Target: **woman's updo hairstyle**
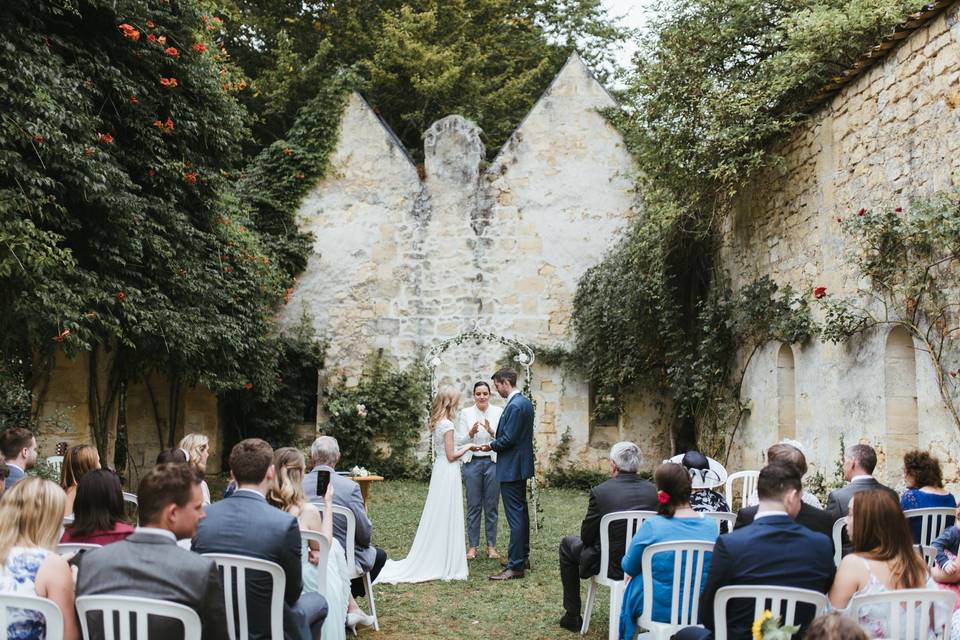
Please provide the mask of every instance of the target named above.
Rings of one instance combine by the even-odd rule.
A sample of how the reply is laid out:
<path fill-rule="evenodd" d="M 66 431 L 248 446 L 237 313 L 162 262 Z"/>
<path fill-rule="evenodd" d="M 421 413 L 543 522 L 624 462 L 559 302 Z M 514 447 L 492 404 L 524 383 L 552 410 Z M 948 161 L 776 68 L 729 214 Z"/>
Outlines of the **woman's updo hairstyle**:
<path fill-rule="evenodd" d="M 657 513 L 672 518 L 677 508 L 689 504 L 691 492 L 691 478 L 686 468 L 680 464 L 665 462 L 656 467 L 654 474 L 654 478 L 658 493 L 658 506 Z"/>

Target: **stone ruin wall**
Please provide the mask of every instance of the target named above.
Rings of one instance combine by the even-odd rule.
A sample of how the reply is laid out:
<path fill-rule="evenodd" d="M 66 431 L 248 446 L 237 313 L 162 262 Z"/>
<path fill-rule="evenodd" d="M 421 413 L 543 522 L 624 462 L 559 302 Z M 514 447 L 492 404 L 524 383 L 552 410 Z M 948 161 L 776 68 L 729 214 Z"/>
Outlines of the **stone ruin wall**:
<path fill-rule="evenodd" d="M 855 275 L 843 260 L 850 249 L 844 242 L 836 218 L 855 215 L 860 207 L 903 206 L 908 216 L 910 200 L 954 187 L 960 158 L 960 32 L 957 4 L 924 27 L 914 32 L 878 64 L 842 89 L 778 149 L 785 161 L 755 181 L 756 189 L 742 198 L 725 231 L 724 263 L 736 289 L 765 274 L 806 294 L 816 286 L 826 286 L 832 295 L 856 291 Z M 846 344 L 834 345 L 816 340 L 783 353 L 781 344 L 767 345 L 751 362 L 742 394 L 752 402 L 752 412 L 743 424 L 734 458 L 745 468 L 759 468 L 765 448 L 780 438 L 780 420 L 794 416 L 797 437 L 807 445 L 809 459 L 829 477 L 833 475 L 842 433 L 847 445 L 863 440 L 877 447 L 882 459 L 880 473 L 895 483 L 902 480 L 902 451 L 913 446 L 928 449 L 940 458 L 948 482 L 959 482 L 960 436 L 942 402 L 930 362 L 922 352 L 916 351 L 915 372 L 887 348 L 888 327 L 856 337 Z M 903 423 L 914 423 L 915 433 L 901 433 Z"/>
<path fill-rule="evenodd" d="M 420 359 L 434 344 L 472 329 L 518 339 L 534 348 L 569 344 L 572 302 L 579 277 L 611 248 L 633 213 L 633 165 L 620 136 L 598 111 L 615 103 L 575 54 L 489 166 L 477 126 L 460 116 L 449 116 L 435 123 L 424 135 L 424 180 L 397 140 L 359 95 L 351 96 L 344 112 L 340 138 L 326 178 L 311 191 L 299 208 L 299 225 L 315 237 L 313 253 L 281 317 L 282 326 L 293 327 L 306 309 L 313 317 L 317 337 L 330 341 L 323 376 L 329 382 L 343 375 L 355 383 L 366 358 L 379 349 L 403 367 Z M 650 465 L 660 461 L 664 445 L 652 403 L 635 400 L 619 425 L 590 429 L 588 385 L 584 379 L 551 366 L 534 364 L 532 390 L 537 406 L 537 440 L 542 464 L 566 429 L 570 428 L 572 457 L 582 464 L 602 467 L 610 444 L 624 437 L 640 442 Z M 469 402 L 473 381 L 489 378 L 506 352 L 499 344 L 469 343 L 453 347 L 442 355 L 437 380 L 458 385 Z"/>

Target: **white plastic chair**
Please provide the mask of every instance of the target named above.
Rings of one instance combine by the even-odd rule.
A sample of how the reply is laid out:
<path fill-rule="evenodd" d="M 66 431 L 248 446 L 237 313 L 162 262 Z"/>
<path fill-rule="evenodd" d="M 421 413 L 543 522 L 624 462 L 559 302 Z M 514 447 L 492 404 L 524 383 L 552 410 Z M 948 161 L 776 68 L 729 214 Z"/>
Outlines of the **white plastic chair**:
<path fill-rule="evenodd" d="M 719 526 L 722 522 L 728 522 L 728 527 L 727 532 L 733 531 L 736 522 L 737 514 L 729 512 L 701 512 L 701 515 L 716 520 Z"/>
<path fill-rule="evenodd" d="M 690 540 L 659 543 L 648 546 L 643 553 L 641 561 L 641 573 L 644 594 L 654 594 L 652 561 L 655 555 L 661 553 L 674 553 L 672 593 L 669 622 L 659 622 L 652 619 L 654 597 L 644 597 L 643 610 L 638 621 L 638 625 L 649 631 L 653 640 L 665 640 L 684 627 L 697 626 L 699 603 L 707 554 L 713 551 L 714 543 L 701 541 Z"/>
<path fill-rule="evenodd" d="M 917 545 L 917 549 L 927 566 L 931 569 L 937 565 L 936 559 L 937 551 L 934 547 L 925 545 Z"/>
<path fill-rule="evenodd" d="M 862 607 L 873 607 L 886 605 L 887 637 L 896 638 L 903 640 L 926 640 L 931 624 L 936 638 L 946 640 L 949 636 L 949 627 L 956 602 L 956 594 L 951 591 L 936 589 L 906 589 L 854 596 L 851 600 L 848 614 L 854 621 L 859 620 L 859 612 Z M 938 604 L 941 609 L 942 616 L 933 615 Z"/>
<path fill-rule="evenodd" d="M 346 519 L 346 532 L 345 537 L 346 547 L 345 551 L 348 574 L 353 578 L 362 578 L 366 595 L 370 608 L 370 614 L 374 619 L 373 630 L 380 631 L 379 623 L 377 615 L 372 582 L 369 572 L 364 570 L 356 564 L 355 551 L 356 517 L 349 508 L 335 504 L 331 506 L 334 516 L 341 515 Z M 317 498 L 310 501 L 317 506 L 322 518 L 325 507 L 322 498 Z"/>
<path fill-rule="evenodd" d="M 747 470 L 734 473 L 729 475 L 725 483 L 725 498 L 728 505 L 732 512 L 735 512 L 747 505 L 751 497 L 757 500 L 757 480 L 759 475 L 759 471 L 753 470 Z M 742 484 L 740 496 L 740 508 L 734 507 L 733 494 L 733 490 L 734 482 L 738 480 L 742 480 Z"/>
<path fill-rule="evenodd" d="M 836 520 L 833 526 L 832 533 L 832 538 L 834 549 L 834 558 L 835 566 L 839 567 L 842 557 L 842 534 L 847 525 L 847 517 L 845 516 Z"/>
<path fill-rule="evenodd" d="M 57 545 L 57 553 L 60 555 L 67 555 L 74 554 L 82 550 L 91 550 L 101 548 L 101 545 L 90 543 L 61 543 Z"/>
<path fill-rule="evenodd" d="M 248 631 L 249 627 L 247 610 L 246 589 L 246 572 L 251 571 L 268 573 L 273 583 L 270 608 L 271 638 L 284 638 L 283 627 L 283 612 L 285 581 L 285 574 L 282 568 L 275 563 L 266 560 L 230 554 L 210 553 L 204 555 L 214 560 L 220 568 L 225 600 L 229 640 L 248 640 Z M 238 619 L 233 618 L 235 608 L 238 612 Z"/>
<path fill-rule="evenodd" d="M 53 602 L 44 598 L 8 593 L 0 593 L 0 630 L 5 636 L 10 623 L 9 608 L 37 611 L 43 616 L 46 624 L 46 637 L 53 639 L 63 637 L 64 629 L 64 623 L 63 616 L 58 606 Z"/>
<path fill-rule="evenodd" d="M 131 627 L 136 629 L 137 640 L 148 640 L 148 617 L 153 616 L 174 619 L 183 624 L 183 640 L 200 640 L 202 631 L 200 618 L 194 610 L 184 605 L 153 599 L 115 595 L 97 595 L 95 596 L 81 596 L 76 599 L 76 607 L 84 640 L 90 640 L 87 614 L 93 612 L 102 612 L 103 636 L 104 640 L 128 640 L 132 638 Z M 119 615 L 119 630 L 114 623 L 114 612 Z M 134 621 L 131 626 L 131 615 Z M 158 637 L 152 640 L 163 640 Z"/>
<path fill-rule="evenodd" d="M 330 550 L 330 545 L 324 535 L 316 531 L 301 529 L 301 535 L 303 540 L 307 541 L 309 550 L 309 542 L 316 542 L 319 546 L 319 553 L 320 557 L 317 569 L 319 576 L 318 584 L 319 593 L 326 594 L 326 585 L 327 573 Z"/>
<path fill-rule="evenodd" d="M 62 467 L 64 459 L 64 456 L 60 455 L 50 456 L 46 458 L 46 463 L 55 471 L 58 476 L 60 476 L 62 472 Z"/>
<path fill-rule="evenodd" d="M 137 495 L 132 493 L 126 492 L 122 492 L 124 502 L 132 503 L 133 505 L 138 506 L 138 500 Z"/>
<path fill-rule="evenodd" d="M 609 554 L 610 550 L 609 527 L 614 521 L 624 521 L 626 525 L 625 542 L 625 548 L 629 547 L 630 541 L 645 519 L 657 514 L 652 511 L 638 511 L 629 511 L 612 512 L 603 516 L 599 527 L 601 548 L 600 568 L 598 574 L 590 577 L 581 630 L 581 635 L 586 634 L 588 630 L 598 585 L 602 585 L 610 588 L 609 625 L 609 636 L 610 640 L 616 640 L 619 634 L 619 619 L 623 596 L 624 584 L 622 580 L 611 580 L 608 576 L 610 560 Z"/>
<path fill-rule="evenodd" d="M 714 600 L 714 640 L 727 640 L 727 617 L 726 613 L 728 602 L 733 599 L 751 599 L 755 601 L 754 612 L 751 621 L 759 618 L 764 610 L 770 610 L 775 617 L 780 616 L 783 625 L 795 625 L 797 604 L 802 603 L 812 605 L 815 609 L 815 617 L 825 611 L 828 603 L 827 598 L 824 594 L 815 591 L 791 587 L 760 585 L 751 586 L 735 586 L 723 587 L 716 592 Z"/>
<path fill-rule="evenodd" d="M 947 521 L 954 518 L 956 509 L 952 508 L 919 508 L 915 509 L 904 510 L 904 515 L 909 523 L 912 518 L 922 518 L 921 523 L 921 537 L 918 544 L 928 546 L 947 528 Z"/>

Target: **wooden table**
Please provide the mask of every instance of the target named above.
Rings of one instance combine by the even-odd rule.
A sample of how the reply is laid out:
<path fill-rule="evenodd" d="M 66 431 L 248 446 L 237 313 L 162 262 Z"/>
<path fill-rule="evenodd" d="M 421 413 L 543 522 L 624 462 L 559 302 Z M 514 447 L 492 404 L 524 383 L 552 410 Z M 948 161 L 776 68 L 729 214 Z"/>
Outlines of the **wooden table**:
<path fill-rule="evenodd" d="M 358 483 L 360 486 L 365 508 L 367 509 L 370 487 L 373 482 L 382 481 L 385 479 L 381 476 L 375 475 L 369 475 L 365 476 L 346 476 Z"/>

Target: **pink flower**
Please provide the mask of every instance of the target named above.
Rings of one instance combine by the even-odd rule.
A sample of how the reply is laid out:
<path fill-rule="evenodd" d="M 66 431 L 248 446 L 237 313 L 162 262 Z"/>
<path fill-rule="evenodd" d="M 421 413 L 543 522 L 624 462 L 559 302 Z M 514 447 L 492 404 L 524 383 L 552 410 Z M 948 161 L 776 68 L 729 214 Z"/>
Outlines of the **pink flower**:
<path fill-rule="evenodd" d="M 827 288 L 823 286 L 819 286 L 814 289 L 814 297 L 817 299 L 821 299 L 827 295 Z"/>

